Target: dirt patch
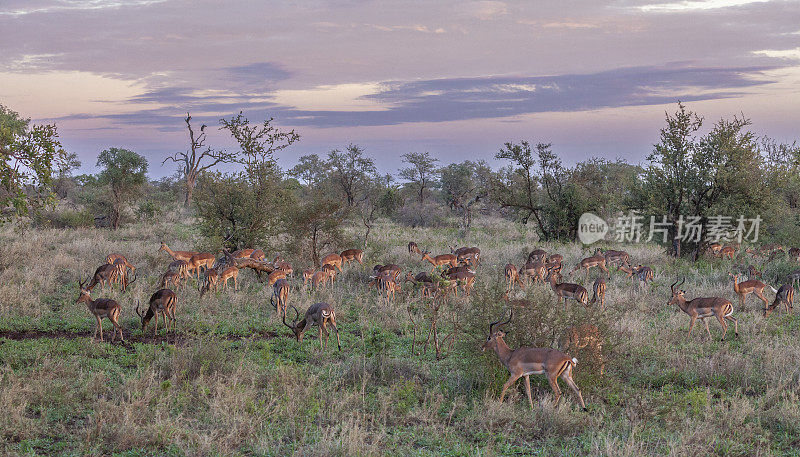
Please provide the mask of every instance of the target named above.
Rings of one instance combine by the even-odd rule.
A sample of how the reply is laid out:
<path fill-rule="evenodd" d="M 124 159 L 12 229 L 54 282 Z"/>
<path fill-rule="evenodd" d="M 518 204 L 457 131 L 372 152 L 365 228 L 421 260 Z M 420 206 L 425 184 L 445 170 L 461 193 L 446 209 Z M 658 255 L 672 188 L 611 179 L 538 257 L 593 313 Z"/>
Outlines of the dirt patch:
<path fill-rule="evenodd" d="M 86 331 L 82 332 L 71 332 L 62 330 L 50 331 L 26 330 L 28 331 L 0 331 L 0 339 L 7 339 L 17 341 L 48 338 L 53 339 L 66 339 L 93 338 L 93 332 Z M 160 333 L 155 336 L 149 332 L 144 335 L 135 335 L 125 336 L 125 343 L 159 344 L 164 343 L 182 345 L 202 338 L 203 335 L 179 333 Z M 253 340 L 263 340 L 281 337 L 279 333 L 268 331 L 254 332 L 249 335 L 206 335 L 212 339 L 228 341 Z M 111 331 L 104 333 L 104 342 L 110 342 Z M 118 339 L 114 344 L 124 344 Z"/>

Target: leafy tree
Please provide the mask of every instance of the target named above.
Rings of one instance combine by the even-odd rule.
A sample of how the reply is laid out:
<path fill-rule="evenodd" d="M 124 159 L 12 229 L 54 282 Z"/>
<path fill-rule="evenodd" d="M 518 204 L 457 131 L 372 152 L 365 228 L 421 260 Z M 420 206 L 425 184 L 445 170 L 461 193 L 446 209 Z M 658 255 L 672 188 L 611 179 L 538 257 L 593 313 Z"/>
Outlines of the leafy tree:
<path fill-rule="evenodd" d="M 327 167 L 324 161 L 316 154 L 311 154 L 300 157 L 298 164 L 289 170 L 288 174 L 302 181 L 308 187 L 314 187 L 318 185 L 327 178 Z"/>
<path fill-rule="evenodd" d="M 146 182 L 146 174 L 148 166 L 147 160 L 140 155 L 130 150 L 117 148 L 111 148 L 101 152 L 97 161 L 97 166 L 104 168 L 98 176 L 98 184 L 107 186 L 109 191 L 110 207 L 110 212 L 109 216 L 111 225 L 114 230 L 118 229 L 123 206 L 127 202 L 133 200 L 141 191 L 142 187 Z"/>
<path fill-rule="evenodd" d="M 16 112 L 0 104 L 0 209 L 12 206 L 14 214 L 27 214 L 31 207 L 38 207 L 51 201 L 53 196 L 49 189 L 52 179 L 53 169 L 59 167 L 61 163 L 66 161 L 67 153 L 63 150 L 59 141 L 56 125 L 30 125 L 30 119 L 23 118 Z"/>
<path fill-rule="evenodd" d="M 418 195 L 418 201 L 420 205 L 424 203 L 425 193 L 432 187 L 436 185 L 439 172 L 437 166 L 438 159 L 432 157 L 428 152 L 422 153 L 413 153 L 403 154 L 403 161 L 411 166 L 400 169 L 399 176 L 409 182 L 408 186 Z"/>
<path fill-rule="evenodd" d="M 284 132 L 272 125 L 273 118 L 266 119 L 262 124 L 252 124 L 241 112 L 228 119 L 223 118 L 219 120 L 222 130 L 227 130 L 239 145 L 240 151 L 236 153 L 234 161 L 241 163 L 247 166 L 263 164 L 274 160 L 274 153 L 284 149 L 300 139 L 300 135 L 293 130 Z"/>
<path fill-rule="evenodd" d="M 330 178 L 344 197 L 348 208 L 352 208 L 365 192 L 373 183 L 373 179 L 377 173 L 373 159 L 364 156 L 361 148 L 356 145 L 350 144 L 344 152 L 337 150 L 330 151 L 325 165 L 330 174 Z"/>
<path fill-rule="evenodd" d="M 269 238 L 281 233 L 283 229 L 282 221 L 285 215 L 287 205 L 291 203 L 291 194 L 282 181 L 281 172 L 275 163 L 257 167 L 252 167 L 246 172 L 226 174 L 215 172 L 207 172 L 200 175 L 195 203 L 201 233 L 208 238 L 212 246 L 225 247 L 231 250 L 267 245 Z"/>
<path fill-rule="evenodd" d="M 104 167 L 98 176 L 98 184 L 108 186 L 110 198 L 110 212 L 109 217 L 113 230 L 118 229 L 123 205 L 137 197 L 147 180 L 147 159 L 128 149 L 111 148 L 103 151 L 97 158 L 97 167 Z"/>
<path fill-rule="evenodd" d="M 440 169 L 442 193 L 446 202 L 451 209 L 458 212 L 462 217 L 462 224 L 466 229 L 471 225 L 473 209 L 478 202 L 488 196 L 492 172 L 488 165 L 483 161 L 474 162 L 470 161 L 465 161 L 460 163 L 449 165 Z"/>
<path fill-rule="evenodd" d="M 315 194 L 288 207 L 286 231 L 290 241 L 290 249 L 305 256 L 315 266 L 319 267 L 321 254 L 326 251 L 337 250 L 341 244 L 343 239 L 341 227 L 343 220 L 342 216 L 344 209 L 341 201 L 322 194 Z"/>
<path fill-rule="evenodd" d="M 530 143 L 522 140 L 519 145 L 508 141 L 504 146 L 494 157 L 498 159 L 510 160 L 513 164 L 500 170 L 492 184 L 492 195 L 501 208 L 508 208 L 517 213 L 525 225 L 532 216 L 535 220 L 538 228 L 544 240 L 549 240 L 552 236 L 544 222 L 543 215 L 544 206 L 540 203 L 539 190 L 539 179 L 537 175 L 536 161 Z M 550 148 L 550 144 L 540 143 L 536 145 L 537 151 L 542 151 Z"/>

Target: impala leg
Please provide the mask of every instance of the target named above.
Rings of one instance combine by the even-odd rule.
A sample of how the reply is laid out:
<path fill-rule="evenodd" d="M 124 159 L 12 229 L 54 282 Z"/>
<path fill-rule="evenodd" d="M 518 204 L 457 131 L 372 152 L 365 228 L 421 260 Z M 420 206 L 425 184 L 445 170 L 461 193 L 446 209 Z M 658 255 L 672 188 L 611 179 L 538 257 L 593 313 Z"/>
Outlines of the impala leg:
<path fill-rule="evenodd" d="M 703 317 L 702 321 L 705 325 L 709 339 L 709 341 L 711 340 L 711 336 L 708 321 L 704 318 Z M 724 339 L 724 323 L 723 325 L 723 341 Z"/>
<path fill-rule="evenodd" d="M 727 333 L 727 324 L 723 316 L 718 315 L 716 316 L 722 328 L 722 337 L 721 341 L 724 341 L 725 338 Z"/>
<path fill-rule="evenodd" d="M 335 331 L 337 339 L 337 346 L 340 351 L 341 349 L 340 340 L 339 336 L 339 332 L 338 329 L 333 320 L 331 320 L 330 324 L 333 330 Z"/>
<path fill-rule="evenodd" d="M 529 375 L 525 375 L 524 378 L 524 382 L 526 393 L 527 399 L 532 410 L 534 407 L 532 399 L 531 389 Z"/>
<path fill-rule="evenodd" d="M 521 375 L 511 374 L 511 375 L 504 385 L 501 391 L 500 402 L 502 403 L 504 400 L 507 389 L 517 381 Z"/>
<path fill-rule="evenodd" d="M 689 329 L 688 337 L 691 337 L 692 331 L 696 321 L 697 317 L 698 316 L 691 316 L 690 328 Z"/>
<path fill-rule="evenodd" d="M 549 373 L 547 375 L 548 382 L 555 395 L 555 403 L 557 404 L 558 403 L 560 399 L 561 393 L 560 389 L 557 383 L 557 377 Z"/>
<path fill-rule="evenodd" d="M 730 316 L 725 316 L 725 319 L 733 321 L 735 326 L 735 336 L 739 337 L 738 336 L 738 320 L 732 316 L 728 315 Z"/>
<path fill-rule="evenodd" d="M 764 297 L 763 292 L 764 291 L 754 291 L 755 295 L 761 300 L 763 301 L 765 310 L 767 309 L 768 305 L 768 300 Z"/>
<path fill-rule="evenodd" d="M 102 331 L 101 320 L 99 316 L 95 316 L 96 318 L 96 326 L 95 331 L 93 335 L 93 339 L 97 339 L 98 330 L 100 333 L 100 341 L 102 341 Z"/>
<path fill-rule="evenodd" d="M 159 317 L 158 313 L 156 311 L 154 322 L 155 320 L 154 333 L 154 337 L 158 336 L 157 335 L 157 329 L 158 325 Z"/>
<path fill-rule="evenodd" d="M 582 408 L 585 412 L 587 409 L 585 403 L 580 390 L 574 381 L 572 377 L 572 368 L 571 366 L 560 376 L 565 382 L 573 391 L 577 396 L 580 402 Z"/>

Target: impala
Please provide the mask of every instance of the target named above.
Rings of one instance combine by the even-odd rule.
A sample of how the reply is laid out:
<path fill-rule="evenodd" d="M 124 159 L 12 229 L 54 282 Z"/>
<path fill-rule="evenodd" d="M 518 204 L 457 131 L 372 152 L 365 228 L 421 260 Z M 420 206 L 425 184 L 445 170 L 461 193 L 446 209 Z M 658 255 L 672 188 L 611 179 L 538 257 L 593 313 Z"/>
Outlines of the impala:
<path fill-rule="evenodd" d="M 335 267 L 329 264 L 327 264 L 322 266 L 321 271 L 327 274 L 331 283 L 335 282 L 336 275 L 337 273 Z"/>
<path fill-rule="evenodd" d="M 179 273 L 174 271 L 167 270 L 160 278 L 158 284 L 158 288 L 166 288 L 169 286 L 173 286 L 176 290 L 180 290 L 181 281 L 181 277 Z"/>
<path fill-rule="evenodd" d="M 168 265 L 168 270 L 172 272 L 176 272 L 181 279 L 190 277 L 188 269 L 189 265 L 187 261 L 183 260 L 175 260 Z"/>
<path fill-rule="evenodd" d="M 720 251 L 723 247 L 723 245 L 719 243 L 713 243 L 708 246 L 707 251 L 709 253 L 713 256 L 717 257 L 718 256 Z"/>
<path fill-rule="evenodd" d="M 339 254 L 333 253 L 324 257 L 321 262 L 320 266 L 330 265 L 338 269 L 341 273 L 342 258 Z"/>
<path fill-rule="evenodd" d="M 620 266 L 629 264 L 629 255 L 627 252 L 618 250 L 606 250 L 603 254 L 607 264 L 610 265 L 616 265 Z"/>
<path fill-rule="evenodd" d="M 730 246 L 725 246 L 719 250 L 719 257 L 724 258 L 733 259 L 733 258 L 735 254 L 736 250 L 734 247 Z"/>
<path fill-rule="evenodd" d="M 525 286 L 522 280 L 520 279 L 519 274 L 517 267 L 513 264 L 510 263 L 505 265 L 505 277 L 507 285 L 507 292 L 513 290 L 516 283 L 520 288 L 524 288 Z"/>
<path fill-rule="evenodd" d="M 391 303 L 396 297 L 396 292 L 401 290 L 401 283 L 400 285 L 390 273 L 384 273 L 377 276 L 371 276 L 372 281 L 369 286 L 375 285 L 380 292 L 384 294 L 388 303 Z"/>
<path fill-rule="evenodd" d="M 219 276 L 219 280 L 223 285 L 223 290 L 227 290 L 228 284 L 229 279 L 233 278 L 234 284 L 234 291 L 238 291 L 238 277 L 239 269 L 235 266 L 231 266 L 224 269 Z"/>
<path fill-rule="evenodd" d="M 601 275 L 596 278 L 593 284 L 593 297 L 589 303 L 595 304 L 593 303 L 599 302 L 600 309 L 604 309 L 604 300 L 607 286 L 605 278 Z"/>
<path fill-rule="evenodd" d="M 794 260 L 796 262 L 800 262 L 800 248 L 794 247 L 793 247 L 788 250 L 788 253 L 790 260 Z"/>
<path fill-rule="evenodd" d="M 312 269 L 307 269 L 303 271 L 303 279 L 304 283 L 303 284 L 304 286 L 308 284 L 308 283 L 313 277 L 315 273 L 315 271 L 312 267 Z"/>
<path fill-rule="evenodd" d="M 373 267 L 373 275 L 378 276 L 386 272 L 391 273 L 391 276 L 396 279 L 401 274 L 402 270 L 398 265 L 394 264 L 390 264 L 382 265 L 378 264 Z"/>
<path fill-rule="evenodd" d="M 250 258 L 255 260 L 259 260 L 263 261 L 266 257 L 266 255 L 263 250 L 259 249 L 255 249 L 250 255 Z"/>
<path fill-rule="evenodd" d="M 654 274 L 653 270 L 649 267 L 644 266 L 640 264 L 635 267 L 620 266 L 618 270 L 625 272 L 629 278 L 636 276 L 638 281 L 643 282 L 646 286 L 649 280 L 652 282 L 654 278 Z"/>
<path fill-rule="evenodd" d="M 572 299 L 586 306 L 588 306 L 588 293 L 586 289 L 578 284 L 568 283 L 558 283 L 562 276 L 558 273 L 550 272 L 547 276 L 545 282 L 549 282 L 558 299 L 559 304 L 563 298 L 566 306 L 566 299 Z"/>
<path fill-rule="evenodd" d="M 245 249 L 241 249 L 234 252 L 233 252 L 232 256 L 235 258 L 250 258 L 252 253 L 256 250 L 255 249 L 249 248 Z"/>
<path fill-rule="evenodd" d="M 559 350 L 564 351 L 579 350 L 584 349 L 590 353 L 594 359 L 600 363 L 600 375 L 602 376 L 604 372 L 605 361 L 602 353 L 603 341 L 602 334 L 597 326 L 592 324 L 584 324 L 576 326 L 570 327 L 565 330 L 565 334 L 559 339 L 558 346 Z"/>
<path fill-rule="evenodd" d="M 198 254 L 198 252 L 192 251 L 173 251 L 163 242 L 161 242 L 161 246 L 158 251 L 165 251 L 169 255 L 175 260 L 180 260 L 189 261 L 193 255 Z"/>
<path fill-rule="evenodd" d="M 426 272 L 420 272 L 415 276 L 410 272 L 408 272 L 403 282 L 411 282 L 416 286 L 421 286 L 422 294 L 423 298 L 434 295 L 437 287 L 430 275 Z M 377 287 L 377 277 L 374 283 Z"/>
<path fill-rule="evenodd" d="M 791 313 L 793 306 L 793 300 L 795 291 L 793 285 L 789 284 L 784 284 L 779 288 L 777 292 L 774 300 L 772 304 L 765 311 L 765 317 L 773 310 L 777 308 L 780 309 L 780 304 L 784 304 L 787 313 Z"/>
<path fill-rule="evenodd" d="M 547 272 L 545 264 L 539 261 L 529 261 L 522 268 L 521 272 L 526 279 L 526 281 L 530 281 L 534 283 L 540 281 L 544 282 Z"/>
<path fill-rule="evenodd" d="M 454 281 L 461 285 L 465 293 L 469 295 L 474 285 L 475 277 L 475 272 L 470 270 L 466 271 L 459 271 L 447 274 L 446 276 L 449 280 Z"/>
<path fill-rule="evenodd" d="M 213 288 L 215 292 L 218 290 L 219 276 L 219 271 L 215 268 L 210 268 L 205 271 L 204 276 L 204 282 L 200 292 L 200 297 L 202 298 L 204 294 Z"/>
<path fill-rule="evenodd" d="M 711 317 L 716 317 L 720 324 L 723 330 L 722 341 L 724 341 L 728 325 L 725 320 L 734 321 L 735 329 L 735 336 L 738 336 L 738 321 L 732 316 L 733 312 L 733 306 L 731 302 L 725 298 L 717 297 L 696 298 L 687 301 L 685 297 L 685 291 L 680 289 L 674 290 L 677 284 L 679 288 L 685 281 L 685 277 L 679 285 L 678 280 L 670 286 L 672 295 L 668 305 L 676 305 L 685 313 L 690 316 L 691 320 L 688 335 L 690 338 L 695 323 L 698 318 L 704 323 L 710 340 L 711 336 L 706 318 Z"/>
<path fill-rule="evenodd" d="M 528 262 L 533 261 L 537 261 L 544 262 L 547 257 L 548 253 L 545 251 L 541 249 L 534 249 L 528 256 Z"/>
<path fill-rule="evenodd" d="M 273 293 L 270 299 L 270 303 L 275 307 L 276 312 L 278 312 L 285 317 L 288 295 L 290 288 L 290 284 L 287 280 L 282 278 L 276 281 L 273 286 Z"/>
<path fill-rule="evenodd" d="M 793 286 L 797 287 L 796 286 L 800 285 L 800 268 L 799 270 L 795 270 L 786 276 L 786 280 L 787 282 L 791 281 L 793 285 Z"/>
<path fill-rule="evenodd" d="M 115 261 L 120 260 L 124 264 L 125 268 L 131 270 L 131 274 L 135 274 L 136 269 L 127 259 L 124 255 L 115 253 L 111 253 L 106 258 L 106 263 L 114 265 Z"/>
<path fill-rule="evenodd" d="M 436 267 L 441 265 L 450 264 L 450 266 L 455 267 L 458 265 L 457 257 L 453 254 L 441 254 L 431 258 L 429 250 L 422 253 L 422 260 L 426 260 L 431 263 L 433 267 L 432 270 Z"/>
<path fill-rule="evenodd" d="M 586 273 L 586 277 L 588 277 L 589 271 L 592 267 L 597 267 L 605 272 L 608 278 L 610 278 L 610 274 L 608 269 L 606 267 L 606 258 L 598 253 L 590 257 L 582 259 L 569 273 L 569 276 L 576 271 L 583 269 L 585 269 Z"/>
<path fill-rule="evenodd" d="M 213 267 L 216 261 L 216 257 L 210 253 L 199 253 L 190 257 L 188 261 L 188 271 L 196 271 L 196 276 L 198 280 L 202 271 L 201 269 L 208 269 Z"/>
<path fill-rule="evenodd" d="M 458 261 L 461 262 L 472 263 L 473 261 L 476 265 L 480 260 L 480 249 L 476 247 L 467 247 L 455 248 L 451 247 L 451 253 L 456 255 Z"/>
<path fill-rule="evenodd" d="M 292 266 L 289 262 L 283 261 L 280 256 L 276 256 L 273 262 L 274 267 L 283 271 L 287 276 L 291 276 L 293 274 L 293 270 Z"/>
<path fill-rule="evenodd" d="M 510 322 L 513 315 L 513 308 L 508 320 L 502 323 L 498 321 L 489 324 L 489 336 L 482 346 L 482 350 L 490 349 L 496 353 L 502 364 L 510 371 L 510 377 L 503 386 L 500 397 L 500 402 L 504 400 L 507 389 L 513 385 L 520 377 L 524 377 L 524 383 L 527 397 L 532 410 L 533 406 L 529 376 L 533 374 L 542 374 L 546 376 L 555 396 L 557 404 L 562 394 L 557 382 L 559 377 L 571 388 L 578 398 L 584 411 L 587 409 L 580 390 L 573 380 L 572 371 L 578 362 L 576 358 L 569 356 L 558 350 L 547 348 L 520 347 L 512 351 L 504 341 L 505 333 L 501 328 Z"/>
<path fill-rule="evenodd" d="M 90 289 L 84 286 L 89 279 L 87 276 L 86 280 L 78 282 L 79 289 L 80 293 L 76 303 L 85 303 L 90 312 L 96 318 L 96 325 L 93 339 L 97 337 L 98 330 L 100 335 L 100 341 L 103 342 L 102 318 L 105 317 L 114 325 L 114 333 L 112 337 L 112 342 L 114 342 L 118 332 L 122 341 L 124 341 L 120 324 L 118 322 L 121 310 L 120 305 L 113 299 L 100 298 L 93 300 L 90 295 Z"/>
<path fill-rule="evenodd" d="M 113 276 L 117 268 L 113 265 L 107 263 L 98 267 L 95 271 L 92 277 L 91 281 L 86 288 L 86 289 L 91 291 L 98 283 L 101 285 L 101 289 L 104 290 L 106 283 L 110 288 L 112 282 Z"/>
<path fill-rule="evenodd" d="M 329 338 L 329 334 L 326 328 L 327 324 L 331 325 L 332 329 L 336 332 L 338 349 L 341 350 L 338 327 L 336 327 L 335 316 L 335 312 L 332 306 L 327 303 L 317 303 L 310 306 L 306 312 L 304 318 L 298 322 L 299 316 L 299 312 L 296 307 L 292 306 L 296 313 L 296 317 L 291 325 L 287 323 L 284 314 L 282 321 L 293 333 L 298 342 L 301 342 L 304 334 L 308 328 L 315 324 L 319 326 L 319 340 L 322 348 L 325 349 Z M 324 332 L 325 337 L 324 344 L 322 337 Z"/>
<path fill-rule="evenodd" d="M 317 288 L 324 285 L 329 280 L 330 276 L 327 272 L 323 271 L 317 271 L 313 273 L 311 279 L 312 287 L 316 289 Z"/>
<path fill-rule="evenodd" d="M 349 249 L 344 251 L 339 254 L 344 264 L 348 264 L 355 259 L 359 264 L 363 265 L 363 250 L 359 249 Z"/>
<path fill-rule="evenodd" d="M 413 255 L 415 253 L 420 255 L 422 254 L 418 246 L 415 242 L 412 241 L 408 243 L 408 251 L 409 255 Z"/>
<path fill-rule="evenodd" d="M 748 277 L 748 279 L 753 279 L 757 277 L 762 277 L 762 272 L 758 271 L 753 265 L 749 265 L 746 271 L 746 273 Z"/>
<path fill-rule="evenodd" d="M 733 288 L 735 293 L 739 296 L 740 302 L 740 307 L 743 311 L 747 295 L 752 294 L 756 295 L 764 304 L 765 310 L 769 304 L 763 293 L 764 288 L 769 287 L 776 293 L 778 291 L 771 286 L 757 280 L 749 280 L 741 282 L 738 281 L 740 274 L 733 274 L 729 273 L 729 276 L 733 278 Z"/>
<path fill-rule="evenodd" d="M 146 327 L 150 320 L 155 316 L 154 338 L 157 334 L 159 315 L 163 317 L 164 324 L 168 332 L 171 325 L 173 333 L 176 331 L 176 323 L 175 312 L 177 300 L 176 294 L 172 290 L 164 288 L 159 290 L 152 294 L 149 300 L 149 307 L 144 315 L 139 310 L 140 303 L 137 299 L 136 313 L 141 318 L 142 332 L 144 333 Z M 169 324 L 166 322 L 169 318 Z"/>
<path fill-rule="evenodd" d="M 560 254 L 551 254 L 553 255 L 548 255 L 545 261 L 546 264 L 561 264 L 563 260 L 563 256 Z"/>

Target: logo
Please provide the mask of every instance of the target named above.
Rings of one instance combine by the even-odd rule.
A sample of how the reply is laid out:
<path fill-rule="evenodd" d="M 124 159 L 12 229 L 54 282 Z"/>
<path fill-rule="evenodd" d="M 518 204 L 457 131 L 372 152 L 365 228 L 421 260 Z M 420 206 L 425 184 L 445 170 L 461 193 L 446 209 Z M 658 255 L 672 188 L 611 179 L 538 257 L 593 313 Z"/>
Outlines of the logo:
<path fill-rule="evenodd" d="M 578 237 L 581 242 L 586 245 L 589 245 L 603 239 L 609 230 L 608 224 L 600 217 L 587 211 L 580 216 L 578 224 Z"/>

